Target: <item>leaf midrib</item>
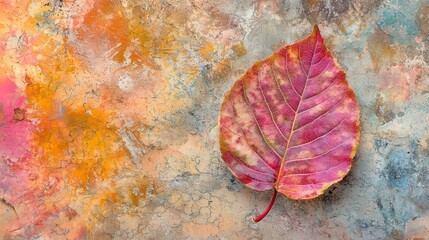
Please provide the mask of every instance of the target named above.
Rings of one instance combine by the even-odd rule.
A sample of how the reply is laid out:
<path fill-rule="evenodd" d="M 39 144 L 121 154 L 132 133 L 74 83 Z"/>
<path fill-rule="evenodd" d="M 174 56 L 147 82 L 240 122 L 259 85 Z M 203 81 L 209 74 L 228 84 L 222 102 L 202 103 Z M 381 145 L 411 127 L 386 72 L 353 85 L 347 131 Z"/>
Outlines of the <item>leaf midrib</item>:
<path fill-rule="evenodd" d="M 301 104 L 303 102 L 303 98 L 307 85 L 309 78 L 308 79 L 308 74 L 310 73 L 315 52 L 318 43 L 317 36 L 316 34 L 316 41 L 314 45 L 314 49 L 313 50 L 309 68 L 307 73 L 302 66 L 302 62 L 300 58 L 300 54 L 301 44 L 298 45 L 298 59 L 301 69 L 306 75 L 305 83 L 301 95 L 298 94 L 300 97 L 298 105 L 295 112 L 294 111 L 294 116 L 291 128 L 291 131 L 288 138 L 284 154 L 281 160 L 280 168 L 279 169 L 278 174 L 276 177 L 276 182 L 274 188 L 279 191 L 279 185 L 281 178 L 281 174 L 284 166 L 287 153 L 288 153 L 290 142 L 292 138 L 294 131 L 294 129 Z M 288 60 L 286 55 L 286 68 L 288 79 L 292 87 L 294 88 L 292 81 L 290 78 L 288 67 Z M 282 92 L 281 88 L 280 91 Z"/>

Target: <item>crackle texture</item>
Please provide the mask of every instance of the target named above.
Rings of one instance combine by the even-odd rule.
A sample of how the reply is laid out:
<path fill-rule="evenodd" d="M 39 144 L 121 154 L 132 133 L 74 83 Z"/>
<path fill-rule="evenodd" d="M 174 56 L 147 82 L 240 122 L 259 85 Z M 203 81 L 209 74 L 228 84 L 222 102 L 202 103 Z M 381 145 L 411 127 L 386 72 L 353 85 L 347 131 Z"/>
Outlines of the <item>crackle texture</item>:
<path fill-rule="evenodd" d="M 427 64 L 429 60 L 429 2 L 425 0 L 359 0 L 355 1 L 335 0 L 246 1 L 90 0 L 63 1 L 59 0 L 0 1 L 0 158 L 0 239 L 375 239 L 429 238 L 429 68 Z M 310 200 L 298 201 L 279 196 L 270 214 L 261 222 L 253 223 L 252 218 L 267 206 L 271 192 L 259 192 L 243 186 L 226 168 L 220 154 L 218 119 L 222 98 L 240 76 L 256 62 L 266 58 L 284 47 L 309 35 L 316 23 L 319 27 L 326 44 L 346 74 L 350 88 L 354 91 L 360 107 L 361 139 L 351 170 L 343 181 L 329 188 L 324 195 Z"/>

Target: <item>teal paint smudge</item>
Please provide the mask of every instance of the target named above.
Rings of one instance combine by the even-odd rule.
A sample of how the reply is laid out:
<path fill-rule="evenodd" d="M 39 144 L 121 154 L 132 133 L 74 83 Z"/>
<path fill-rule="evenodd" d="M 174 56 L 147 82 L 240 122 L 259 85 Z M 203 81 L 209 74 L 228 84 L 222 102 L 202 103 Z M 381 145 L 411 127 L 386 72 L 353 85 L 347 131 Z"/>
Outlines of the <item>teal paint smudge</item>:
<path fill-rule="evenodd" d="M 414 41 L 413 38 L 419 34 L 419 30 L 416 21 L 416 14 L 420 6 L 423 1 L 419 0 L 419 4 L 410 4 L 410 1 L 406 0 L 392 0 L 388 3 L 384 3 L 384 7 L 380 8 L 378 14 L 380 17 L 379 21 L 377 24 L 381 29 L 383 31 L 392 36 L 393 40 L 398 42 L 402 44 L 406 44 L 407 42 Z M 402 31 L 400 29 L 404 30 L 406 34 Z"/>

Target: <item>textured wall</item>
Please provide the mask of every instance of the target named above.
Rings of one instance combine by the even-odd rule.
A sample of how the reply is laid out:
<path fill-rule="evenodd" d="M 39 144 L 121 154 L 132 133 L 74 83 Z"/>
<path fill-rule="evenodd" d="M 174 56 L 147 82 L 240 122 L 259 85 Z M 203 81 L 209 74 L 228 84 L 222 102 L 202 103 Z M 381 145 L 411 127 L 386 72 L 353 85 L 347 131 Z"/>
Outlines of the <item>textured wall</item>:
<path fill-rule="evenodd" d="M 384 239 L 403 239 L 407 237 L 429 237 L 429 92 L 429 2 L 425 0 L 362 0 L 214 1 L 122 0 L 30 1 L 0 1 L 0 195 L 0 235 L 5 239 L 37 238 L 48 239 Z M 355 92 L 361 108 L 362 135 L 354 166 L 344 181 L 330 188 L 325 195 L 313 200 L 295 201 L 279 196 L 269 216 L 259 223 L 252 223 L 252 217 L 265 208 L 272 192 L 257 192 L 242 186 L 229 172 L 224 165 L 219 153 L 217 118 L 221 100 L 234 81 L 255 62 L 263 59 L 284 46 L 308 35 L 317 23 L 327 44 L 347 74 L 350 85 Z"/>

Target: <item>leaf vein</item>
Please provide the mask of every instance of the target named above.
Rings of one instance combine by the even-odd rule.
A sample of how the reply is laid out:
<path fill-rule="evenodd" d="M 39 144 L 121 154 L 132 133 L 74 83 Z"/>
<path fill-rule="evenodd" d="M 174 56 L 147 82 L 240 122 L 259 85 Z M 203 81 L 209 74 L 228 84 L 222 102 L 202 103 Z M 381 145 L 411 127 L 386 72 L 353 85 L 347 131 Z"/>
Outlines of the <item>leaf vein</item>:
<path fill-rule="evenodd" d="M 337 80 L 340 73 L 341 72 L 338 72 L 334 79 L 331 83 L 330 85 L 320 92 L 310 97 L 303 99 L 303 101 L 307 101 L 313 98 L 322 94 L 326 91 L 330 89 L 334 84 Z"/>
<path fill-rule="evenodd" d="M 265 104 L 270 113 L 270 115 L 274 125 L 279 133 L 281 134 L 283 138 L 287 141 L 287 139 L 283 133 L 280 129 L 274 117 L 270 107 L 267 101 L 263 90 L 262 89 L 260 82 L 259 71 L 257 76 L 258 82 L 258 87 L 261 93 Z"/>
<path fill-rule="evenodd" d="M 272 74 L 274 79 L 276 83 L 276 85 L 284 100 L 284 101 L 289 107 L 293 112 L 296 112 L 291 106 L 288 102 L 282 90 L 281 89 L 279 82 L 276 75 L 275 74 L 273 69 L 272 66 L 268 66 L 270 67 L 271 74 Z"/>
<path fill-rule="evenodd" d="M 228 130 L 234 134 L 239 137 L 243 137 L 246 143 L 250 148 L 260 159 L 269 169 L 273 171 L 273 173 L 274 173 L 278 172 L 270 166 L 262 157 L 249 143 L 247 138 L 243 132 L 244 131 L 240 128 L 242 135 L 239 134 L 234 131 L 226 126 L 221 126 Z M 236 122 L 234 118 L 234 122 L 239 126 L 241 126 Z"/>
<path fill-rule="evenodd" d="M 256 170 L 250 167 L 247 163 L 242 160 L 231 151 L 228 151 L 232 156 L 233 157 L 238 161 L 241 162 L 242 165 L 251 171 L 256 172 L 254 173 L 265 175 L 271 177 L 273 177 L 273 175 L 263 172 L 262 172 L 258 170 Z"/>
<path fill-rule="evenodd" d="M 332 99 L 328 98 L 319 103 L 317 103 L 311 107 L 300 112 L 298 112 L 298 115 L 302 114 L 312 109 L 313 109 L 318 106 L 321 105 L 329 100 L 330 100 Z"/>
<path fill-rule="evenodd" d="M 345 144 L 343 143 L 345 142 L 343 142 L 339 144 L 335 147 L 330 149 L 324 153 L 314 156 L 305 158 L 297 159 L 291 159 L 287 161 L 287 163 L 291 163 L 295 162 L 306 161 L 313 159 L 320 158 L 318 157 L 324 156 L 328 154 L 334 150 L 335 150 Z"/>
<path fill-rule="evenodd" d="M 304 146 L 305 145 L 312 143 L 326 136 L 336 129 L 338 127 L 344 122 L 345 118 L 341 120 L 339 124 L 335 126 L 330 130 L 322 135 L 308 142 L 301 144 L 293 146 L 290 148 L 289 149 L 289 150 L 292 149 Z"/>
<path fill-rule="evenodd" d="M 285 62 L 286 64 L 285 63 L 286 67 L 285 65 L 288 80 L 294 91 L 300 98 L 301 96 L 297 91 L 294 86 L 290 77 L 290 74 L 288 68 L 288 60 L 286 56 Z"/>
<path fill-rule="evenodd" d="M 348 162 L 341 162 L 341 163 L 334 166 L 321 171 L 312 172 L 302 173 L 295 173 L 284 175 L 281 177 L 284 178 L 294 176 L 305 176 L 310 175 L 317 174 L 321 173 L 326 172 L 333 169 L 338 167 Z"/>
<path fill-rule="evenodd" d="M 342 98 L 329 109 L 325 112 L 320 115 L 314 119 L 307 123 L 294 130 L 295 132 L 310 124 L 314 123 L 314 122 L 324 116 L 331 111 L 337 107 L 342 101 L 346 96 L 345 94 Z"/>
<path fill-rule="evenodd" d="M 294 116 L 291 128 L 291 132 L 286 146 L 284 154 L 281 160 L 281 164 L 279 170 L 279 175 L 281 175 L 282 171 L 283 168 L 285 163 L 285 159 L 289 150 L 289 144 L 291 139 L 294 132 L 294 126 L 296 122 L 297 117 L 297 112 L 299 112 L 299 107 L 301 106 L 303 95 L 300 95 L 300 100 L 298 104 L 297 109 Z M 316 39 L 316 43 L 314 47 L 313 52 L 312 58 L 310 62 L 313 62 L 314 52 L 318 43 Z M 299 53 L 300 51 L 300 46 L 302 45 L 298 45 L 298 59 L 301 63 L 300 55 Z M 281 177 L 277 177 L 277 179 L 275 185 L 277 187 L 278 187 Z M 307 84 L 308 81 L 306 81 L 302 93 L 304 94 Z M 309 72 L 311 69 L 311 64 L 310 67 Z M 307 80 L 308 78 L 308 72 L 307 74 Z"/>
<path fill-rule="evenodd" d="M 256 123 L 258 127 L 259 132 L 260 130 L 261 135 L 263 138 L 266 144 L 270 147 L 274 154 L 275 153 L 280 159 L 282 158 L 280 154 L 274 148 L 267 140 L 264 133 L 263 132 L 260 126 L 258 121 L 257 120 L 252 108 L 248 99 L 247 100 L 246 90 L 244 86 L 243 82 L 241 82 L 243 91 L 244 98 L 246 103 L 249 107 L 251 109 L 250 112 L 251 112 L 255 122 L 257 122 Z"/>

